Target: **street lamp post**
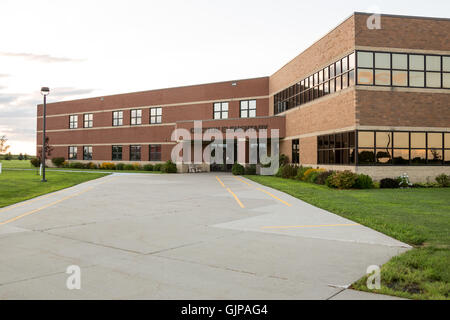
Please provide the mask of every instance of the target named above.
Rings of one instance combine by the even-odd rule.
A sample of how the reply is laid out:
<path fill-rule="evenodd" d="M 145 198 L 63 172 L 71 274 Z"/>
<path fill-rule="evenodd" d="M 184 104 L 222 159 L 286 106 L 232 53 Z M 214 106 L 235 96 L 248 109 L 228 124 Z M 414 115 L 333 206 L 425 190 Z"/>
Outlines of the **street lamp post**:
<path fill-rule="evenodd" d="M 50 89 L 47 87 L 42 87 L 41 89 L 41 93 L 43 96 L 44 101 L 43 108 L 43 133 L 42 154 L 42 178 L 41 182 L 47 182 L 46 178 L 45 177 L 45 172 L 46 152 L 45 148 L 46 136 L 46 98 L 49 93 L 50 93 Z"/>

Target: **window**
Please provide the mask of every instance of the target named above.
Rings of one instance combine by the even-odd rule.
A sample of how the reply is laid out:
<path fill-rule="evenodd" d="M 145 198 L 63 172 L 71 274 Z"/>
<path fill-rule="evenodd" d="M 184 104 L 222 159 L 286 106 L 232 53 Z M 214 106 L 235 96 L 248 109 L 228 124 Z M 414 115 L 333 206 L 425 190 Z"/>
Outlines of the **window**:
<path fill-rule="evenodd" d="M 292 140 L 292 163 L 294 164 L 298 164 L 300 163 L 299 146 L 299 139 L 294 139 L 296 140 Z"/>
<path fill-rule="evenodd" d="M 357 53 L 358 60 L 357 79 L 357 85 L 393 86 L 398 87 L 429 88 L 439 89 L 442 88 L 450 89 L 450 57 L 446 56 L 399 53 L 359 51 Z"/>
<path fill-rule="evenodd" d="M 241 101 L 240 104 L 240 117 L 243 118 L 255 118 L 256 116 L 256 100 L 250 100 L 246 101 Z"/>
<path fill-rule="evenodd" d="M 219 103 L 214 103 L 214 111 L 213 109 L 214 115 L 214 119 L 228 119 L 229 105 L 229 103 L 227 102 L 223 102 Z"/>
<path fill-rule="evenodd" d="M 317 141 L 318 151 L 318 164 L 324 164 L 347 165 L 355 163 L 355 132 L 346 132 L 344 133 L 339 133 L 323 136 L 319 136 Z"/>
<path fill-rule="evenodd" d="M 123 124 L 123 111 L 117 111 L 113 112 L 113 126 L 122 126 Z"/>
<path fill-rule="evenodd" d="M 152 161 L 161 161 L 161 145 L 150 145 L 149 148 L 149 160 Z"/>
<path fill-rule="evenodd" d="M 141 146 L 137 145 L 131 145 L 130 148 L 130 161 L 140 161 L 141 159 Z"/>
<path fill-rule="evenodd" d="M 150 124 L 158 124 L 162 123 L 162 108 L 160 107 L 156 108 L 150 108 Z"/>
<path fill-rule="evenodd" d="M 70 146 L 69 148 L 69 152 L 68 159 L 71 160 L 77 160 L 77 147 L 75 146 Z"/>
<path fill-rule="evenodd" d="M 115 161 L 121 161 L 122 159 L 122 153 L 123 147 L 121 146 L 112 146 L 112 160 Z"/>
<path fill-rule="evenodd" d="M 450 165 L 450 142 L 446 145 L 446 134 L 450 138 L 450 134 L 438 132 L 423 132 L 369 131 L 358 131 L 358 164 L 363 165 L 438 165 Z"/>
<path fill-rule="evenodd" d="M 92 160 L 93 158 L 93 150 L 92 146 L 84 146 L 83 149 L 83 160 Z"/>
<path fill-rule="evenodd" d="M 84 128 L 92 128 L 93 126 L 93 114 L 84 114 Z"/>
<path fill-rule="evenodd" d="M 131 125 L 141 125 L 142 123 L 142 110 L 138 109 L 140 110 L 131 110 Z"/>
<path fill-rule="evenodd" d="M 70 115 L 69 120 L 69 127 L 70 129 L 74 129 L 78 128 L 78 115 Z"/>

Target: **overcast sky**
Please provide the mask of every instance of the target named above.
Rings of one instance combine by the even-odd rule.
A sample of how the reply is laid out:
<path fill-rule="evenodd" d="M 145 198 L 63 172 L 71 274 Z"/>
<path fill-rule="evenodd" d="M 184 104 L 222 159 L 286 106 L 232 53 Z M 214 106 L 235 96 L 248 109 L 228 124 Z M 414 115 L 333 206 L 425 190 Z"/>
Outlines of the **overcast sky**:
<path fill-rule="evenodd" d="M 412 1 L 327 0 L 317 1 L 283 0 L 270 1 L 264 0 L 190 0 L 142 1 L 132 0 L 122 1 L 106 0 L 48 1 L 0 0 L 0 135 L 7 135 L 13 153 L 35 154 L 36 106 L 42 99 L 39 93 L 40 86 L 48 86 L 52 89 L 48 102 L 201 83 L 257 77 L 270 75 L 336 26 L 355 11 L 373 12 L 377 9 L 382 13 L 442 17 L 450 17 L 450 0 Z"/>

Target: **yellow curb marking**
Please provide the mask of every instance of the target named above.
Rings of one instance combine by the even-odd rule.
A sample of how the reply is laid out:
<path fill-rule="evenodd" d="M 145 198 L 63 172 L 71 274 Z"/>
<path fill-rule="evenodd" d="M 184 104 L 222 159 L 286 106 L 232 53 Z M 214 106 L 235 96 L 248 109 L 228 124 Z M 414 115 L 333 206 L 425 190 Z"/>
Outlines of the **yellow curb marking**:
<path fill-rule="evenodd" d="M 241 208 L 245 208 L 245 206 L 243 204 L 234 192 L 232 192 L 230 188 L 227 188 L 220 178 L 217 175 L 216 178 L 218 181 L 222 186 L 224 188 L 234 197 L 236 201 L 239 205 Z"/>
<path fill-rule="evenodd" d="M 36 209 L 10 219 L 3 222 L 0 222 L 0 226 L 5 225 L 23 218 L 53 206 L 64 201 L 75 197 L 85 193 L 93 189 L 97 186 L 103 184 L 112 180 L 116 179 L 118 177 L 113 177 L 88 188 L 83 190 L 79 192 L 65 197 Z M 55 195 L 55 193 L 51 193 L 53 194 L 46 195 L 45 197 L 40 197 L 31 201 L 26 201 L 25 203 L 15 206 L 14 208 L 36 201 L 40 199 L 46 198 L 50 196 L 51 195 Z M 10 208 L 6 208 L 9 209 L 13 209 L 12 207 Z"/>
<path fill-rule="evenodd" d="M 222 187 L 226 188 L 225 184 L 221 181 L 222 180 L 218 178 L 220 177 L 216 176 L 216 178 L 218 181 L 222 186 Z"/>
<path fill-rule="evenodd" d="M 254 188 L 257 190 L 261 192 L 265 193 L 275 199 L 279 201 L 289 207 L 292 207 L 292 205 L 285 201 L 281 199 L 269 192 L 263 189 L 259 188 Z M 233 177 L 236 179 L 248 185 L 249 186 L 254 187 L 251 184 L 245 181 L 244 180 L 237 177 Z"/>
<path fill-rule="evenodd" d="M 335 224 L 331 225 L 313 225 L 295 226 L 271 226 L 261 227 L 261 229 L 285 229 L 304 228 L 311 228 L 330 227 L 339 227 L 356 226 L 360 226 L 360 224 Z"/>

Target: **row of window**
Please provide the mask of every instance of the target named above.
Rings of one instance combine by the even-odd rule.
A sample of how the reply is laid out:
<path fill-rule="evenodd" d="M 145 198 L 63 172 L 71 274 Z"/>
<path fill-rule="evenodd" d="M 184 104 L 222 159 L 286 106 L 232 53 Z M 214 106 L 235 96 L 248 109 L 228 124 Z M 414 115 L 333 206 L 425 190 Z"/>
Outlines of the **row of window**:
<path fill-rule="evenodd" d="M 400 53 L 365 51 L 357 51 L 357 85 L 405 87 L 426 88 L 443 88 L 450 89 L 450 56 Z"/>
<path fill-rule="evenodd" d="M 319 136 L 317 141 L 318 157 L 318 164 L 353 164 L 357 163 L 360 165 L 450 165 L 450 133 L 428 132 L 384 131 L 360 131 L 356 132 L 348 132 L 323 136 Z"/>
<path fill-rule="evenodd" d="M 256 118 L 256 100 L 244 100 L 240 102 L 240 118 Z M 218 103 L 214 103 L 213 108 L 213 119 L 228 119 L 229 111 L 229 102 L 220 102 Z M 150 108 L 150 124 L 158 124 L 162 123 L 162 110 L 161 106 L 156 108 Z M 130 119 L 131 125 L 142 125 L 142 109 L 134 109 L 130 111 Z M 123 121 L 124 111 L 114 111 L 112 114 L 112 126 L 123 126 Z M 93 113 L 83 114 L 83 128 L 93 128 Z M 78 128 L 78 115 L 69 115 L 69 128 L 74 129 Z"/>
<path fill-rule="evenodd" d="M 355 54 L 353 53 L 349 55 L 306 78 L 294 85 L 278 93 L 274 97 L 274 109 L 275 114 L 281 113 L 287 110 L 306 103 L 321 97 L 341 90 L 354 85 L 355 73 Z"/>
<path fill-rule="evenodd" d="M 161 145 L 149 145 L 149 161 L 161 161 Z M 129 161 L 141 161 L 141 150 L 142 146 L 138 145 L 131 145 L 129 149 Z M 123 157 L 123 146 L 119 145 L 112 145 L 112 155 L 111 159 L 114 161 L 122 161 Z M 93 146 L 83 146 L 83 160 L 93 160 Z M 78 152 L 78 146 L 69 146 L 68 151 L 68 160 L 77 160 Z"/>

